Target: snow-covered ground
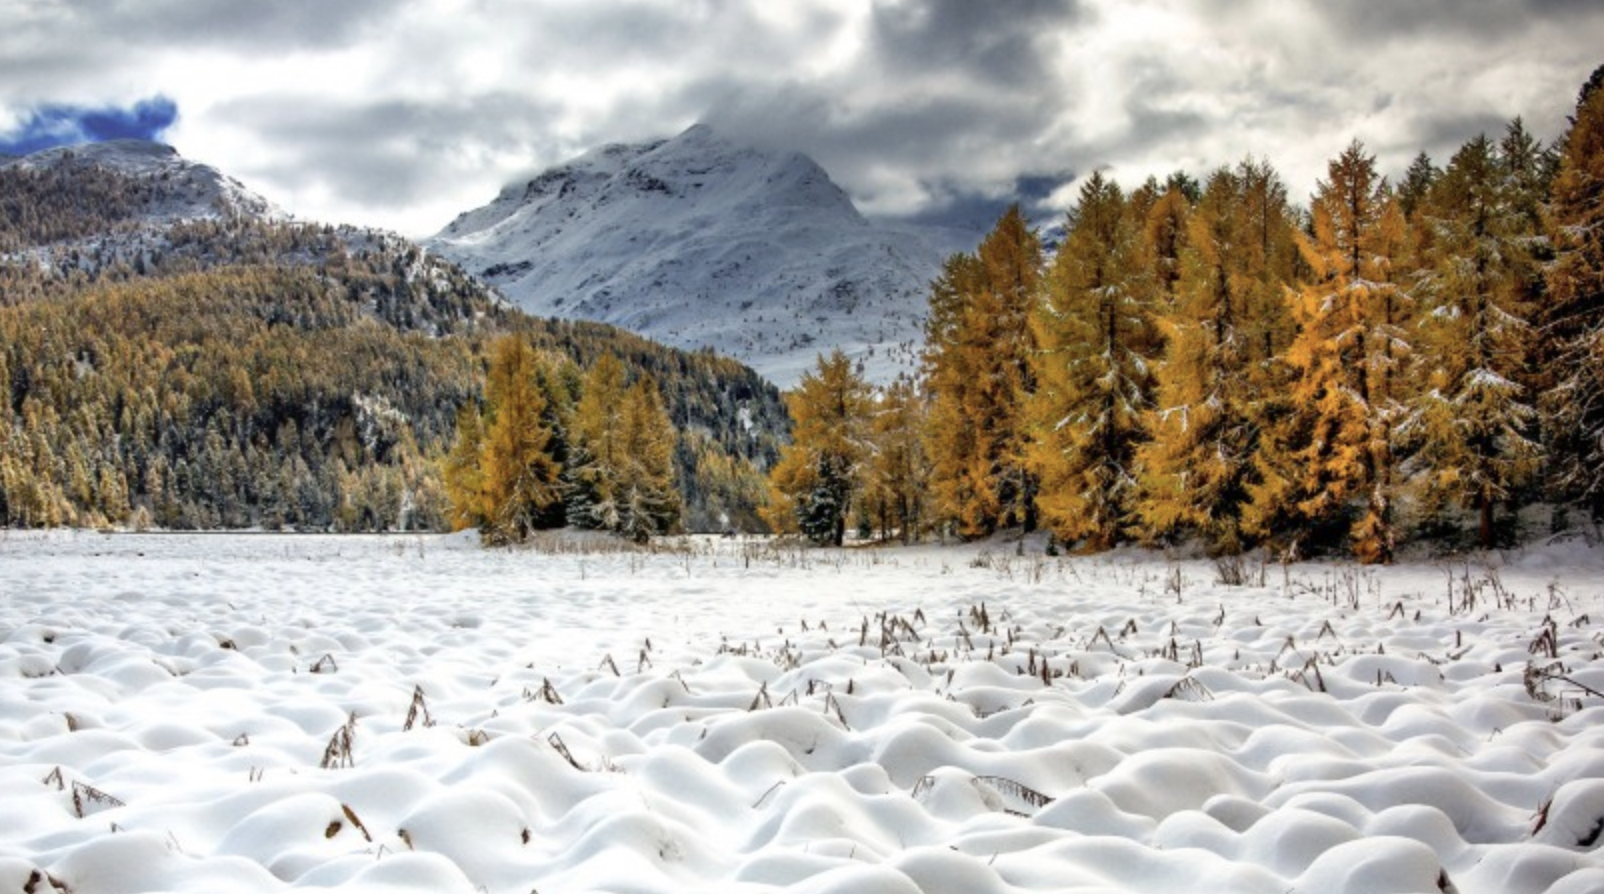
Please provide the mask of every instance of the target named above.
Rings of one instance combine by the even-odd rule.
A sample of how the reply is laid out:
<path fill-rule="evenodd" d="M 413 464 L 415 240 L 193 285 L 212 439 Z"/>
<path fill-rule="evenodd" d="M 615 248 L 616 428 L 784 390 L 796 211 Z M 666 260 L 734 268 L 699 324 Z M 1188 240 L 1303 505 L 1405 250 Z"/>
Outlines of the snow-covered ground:
<path fill-rule="evenodd" d="M 681 553 L 574 552 L 566 539 L 532 550 L 484 551 L 462 536 L 116 535 L 0 532 L 0 891 L 229 893 L 340 889 L 385 892 L 673 891 L 938 892 L 1596 892 L 1604 890 L 1604 553 L 1569 544 L 1492 557 L 1376 569 L 1320 564 L 1249 569 L 1250 586 L 1219 585 L 1213 564 L 1139 553 L 1057 560 L 991 547 L 788 551 L 743 541 L 698 541 Z"/>

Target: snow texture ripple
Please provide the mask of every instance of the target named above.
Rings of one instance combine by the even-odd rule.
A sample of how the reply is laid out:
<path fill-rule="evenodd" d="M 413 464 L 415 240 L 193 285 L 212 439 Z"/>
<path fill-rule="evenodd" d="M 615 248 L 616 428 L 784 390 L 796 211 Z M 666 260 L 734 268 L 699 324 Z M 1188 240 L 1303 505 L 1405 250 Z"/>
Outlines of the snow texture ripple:
<path fill-rule="evenodd" d="M 1016 554 L 1012 546 L 792 551 L 750 541 L 700 540 L 660 554 L 580 550 L 560 537 L 531 550 L 483 551 L 466 536 L 117 535 L 9 532 L 0 545 L 0 890 L 222 893 L 347 889 L 383 892 L 1050 892 L 1595 892 L 1604 889 L 1604 664 L 1600 664 L 1604 556 L 1573 544 L 1493 557 L 1367 570 L 1344 565 L 1249 566 L 1250 586 L 1221 585 L 1214 565 L 1134 552 L 1065 560 Z"/>

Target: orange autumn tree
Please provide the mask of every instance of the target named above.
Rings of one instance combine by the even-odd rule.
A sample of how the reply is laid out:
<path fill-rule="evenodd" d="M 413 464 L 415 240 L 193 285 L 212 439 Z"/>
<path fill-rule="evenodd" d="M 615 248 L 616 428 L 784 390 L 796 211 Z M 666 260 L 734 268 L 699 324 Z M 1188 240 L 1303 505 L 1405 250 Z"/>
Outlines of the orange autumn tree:
<path fill-rule="evenodd" d="M 847 520 L 863 488 L 871 451 L 872 390 L 838 348 L 827 357 L 819 356 L 816 368 L 805 373 L 796 389 L 785 396 L 793 421 L 793 442 L 782 449 L 780 460 L 770 474 L 770 499 L 762 514 L 775 531 L 801 533 L 817 544 L 840 546 L 844 542 Z"/>
<path fill-rule="evenodd" d="M 552 453 L 552 429 L 542 418 L 548 403 L 541 386 L 543 360 L 520 335 L 503 336 L 493 347 L 482 409 L 467 408 L 459 415 L 458 437 L 445 468 L 445 485 L 452 508 L 452 521 L 459 527 L 478 526 L 486 543 L 501 544 L 522 542 L 535 530 L 560 523 L 561 495 L 558 479 L 561 466 Z"/>
<path fill-rule="evenodd" d="M 966 538 L 984 537 L 1003 526 L 1035 526 L 1037 481 L 1025 462 L 1027 438 L 1023 407 L 1036 386 L 1030 359 L 1037 343 L 1028 318 L 1038 296 L 1043 252 L 1038 238 L 1016 205 L 1002 216 L 974 254 L 960 253 L 949 258 L 932 288 L 924 358 L 924 385 L 930 396 L 926 443 L 933 514 Z"/>
<path fill-rule="evenodd" d="M 1141 231 L 1146 212 L 1132 210 L 1118 185 L 1098 172 L 1082 185 L 1067 237 L 1048 274 L 1043 297 L 1029 319 L 1039 349 L 1032 357 L 1037 388 L 1030 398 L 1030 467 L 1042 482 L 1039 504 L 1045 522 L 1059 539 L 1094 549 L 1107 549 L 1128 538 L 1135 531 L 1135 450 L 1144 437 L 1143 416 L 1151 400 L 1152 370 L 1161 344 L 1154 320 L 1154 290 L 1144 270 Z"/>
<path fill-rule="evenodd" d="M 1288 413 L 1274 423 L 1255 460 L 1257 476 L 1243 521 L 1249 533 L 1275 542 L 1293 556 L 1309 548 L 1330 548 L 1345 535 L 1358 559 L 1368 563 L 1391 562 L 1396 544 L 1395 492 L 1397 488 L 1394 442 L 1406 392 L 1403 365 L 1408 355 L 1409 296 L 1394 279 L 1394 267 L 1404 247 L 1405 219 L 1372 157 L 1357 140 L 1332 162 L 1312 201 L 1312 235 L 1299 235 L 1299 249 L 1311 274 L 1287 295 L 1298 333 L 1284 356 L 1292 375 Z"/>
<path fill-rule="evenodd" d="M 1571 128 L 1564 141 L 1559 170 L 1552 187 L 1551 215 L 1556 256 L 1545 277 L 1550 299 L 1543 333 L 1546 356 L 1554 358 L 1558 374 L 1542 398 L 1547 436 L 1553 452 L 1552 488 L 1558 499 L 1584 507 L 1595 522 L 1604 520 L 1604 68 L 1598 68 L 1581 91 Z"/>
<path fill-rule="evenodd" d="M 1185 247 L 1180 251 L 1174 306 L 1158 320 L 1168 347 L 1155 376 L 1155 400 L 1144 421 L 1151 438 L 1138 448 L 1137 461 L 1141 483 L 1138 510 L 1146 538 L 1198 535 L 1210 551 L 1231 555 L 1244 547 L 1240 526 L 1252 473 L 1252 460 L 1266 416 L 1277 413 L 1277 383 L 1269 378 L 1275 346 L 1288 340 L 1274 331 L 1283 317 L 1281 294 L 1289 277 L 1294 228 L 1283 185 L 1267 163 L 1244 162 L 1233 169 L 1221 168 L 1209 177 L 1201 199 L 1188 220 Z"/>

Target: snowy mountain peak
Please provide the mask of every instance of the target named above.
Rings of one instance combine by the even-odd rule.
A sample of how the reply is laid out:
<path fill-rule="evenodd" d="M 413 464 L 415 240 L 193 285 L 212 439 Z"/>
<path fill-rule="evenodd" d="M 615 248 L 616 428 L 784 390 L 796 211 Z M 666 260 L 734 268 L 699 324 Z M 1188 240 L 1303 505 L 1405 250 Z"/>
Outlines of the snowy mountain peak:
<path fill-rule="evenodd" d="M 238 216 L 260 219 L 288 219 L 288 215 L 264 198 L 210 166 L 185 159 L 170 145 L 144 140 L 115 140 L 42 150 L 24 157 L 0 161 L 0 168 L 32 171 L 102 169 L 153 186 L 146 194 L 143 215 L 150 223 Z"/>
<path fill-rule="evenodd" d="M 913 366 L 921 334 L 927 284 L 939 268 L 940 254 L 913 233 L 882 228 L 865 219 L 823 169 L 805 154 L 764 150 L 730 139 L 706 125 L 697 125 L 668 140 L 606 145 L 503 189 L 491 203 L 460 216 L 424 244 L 487 280 L 525 310 L 541 315 L 597 320 L 619 325 L 670 345 L 691 349 L 709 346 L 744 360 L 782 386 L 794 384 L 820 353 L 839 347 L 861 360 L 869 377 L 882 382 Z"/>

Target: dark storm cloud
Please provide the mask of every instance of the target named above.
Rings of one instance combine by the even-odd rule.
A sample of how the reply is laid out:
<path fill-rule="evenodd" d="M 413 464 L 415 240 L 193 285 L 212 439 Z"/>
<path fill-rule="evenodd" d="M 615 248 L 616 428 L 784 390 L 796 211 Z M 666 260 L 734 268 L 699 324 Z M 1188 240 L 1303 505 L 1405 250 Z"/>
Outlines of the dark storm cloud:
<path fill-rule="evenodd" d="M 982 4 L 967 0 L 933 0 L 919 3 L 877 2 L 872 9 L 870 34 L 871 52 L 889 74 L 915 77 L 938 75 L 944 70 L 959 73 L 983 86 L 1026 88 L 1041 85 L 1046 77 L 1053 48 L 1049 38 L 1056 32 L 1074 27 L 1084 16 L 1074 0 L 1003 0 Z"/>
<path fill-rule="evenodd" d="M 0 154 L 23 155 L 52 147 L 117 139 L 158 140 L 177 118 L 177 107 L 172 100 L 160 95 L 125 108 L 113 107 L 88 107 L 58 104 L 48 104 L 29 110 L 11 132 L 0 132 Z"/>
<path fill-rule="evenodd" d="M 969 226 L 978 220 L 989 226 L 1014 197 L 1019 171 L 1040 166 L 1035 158 L 1016 165 L 1017 148 L 1039 142 L 1054 122 L 1064 92 L 1056 71 L 1064 35 L 1090 16 L 1067 0 L 1013 0 L 991 3 L 938 0 L 934 2 L 876 2 L 870 11 L 861 49 L 850 65 L 830 76 L 779 83 L 749 82 L 726 85 L 702 118 L 722 132 L 763 145 L 799 149 L 812 155 L 865 206 L 908 220 Z"/>
<path fill-rule="evenodd" d="M 220 52 L 245 58 L 273 56 L 304 49 L 325 49 L 352 44 L 398 13 L 399 5 L 385 0 L 275 0 L 271 2 L 192 2 L 188 0 L 47 0 L 19 5 L 7 0 L 0 1 L 0 108 L 33 105 L 43 97 L 61 103 L 123 92 L 128 84 L 143 83 L 152 64 L 173 53 Z M 176 92 L 182 85 L 154 85 L 165 92 Z"/>
<path fill-rule="evenodd" d="M 1026 174 L 1015 178 L 1002 189 L 980 190 L 965 181 L 952 179 L 922 182 L 921 186 L 928 198 L 920 208 L 910 213 L 885 216 L 890 221 L 953 231 L 956 237 L 971 236 L 990 230 L 1010 206 L 1018 204 L 1027 217 L 1038 225 L 1049 225 L 1061 216 L 1058 210 L 1049 206 L 1047 201 L 1054 192 L 1074 181 L 1076 173 L 1070 169 L 1058 172 Z M 971 246 L 954 244 L 953 249 L 966 249 Z"/>
<path fill-rule="evenodd" d="M 1449 111 L 1419 117 L 1414 121 L 1407 141 L 1396 148 L 1408 150 L 1411 146 L 1417 152 L 1429 147 L 1452 147 L 1447 149 L 1439 148 L 1433 155 L 1433 160 L 1439 165 L 1444 165 L 1456 149 L 1477 135 L 1485 135 L 1494 140 L 1500 139 L 1510 120 L 1489 112 L 1462 113 Z"/>

